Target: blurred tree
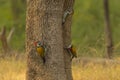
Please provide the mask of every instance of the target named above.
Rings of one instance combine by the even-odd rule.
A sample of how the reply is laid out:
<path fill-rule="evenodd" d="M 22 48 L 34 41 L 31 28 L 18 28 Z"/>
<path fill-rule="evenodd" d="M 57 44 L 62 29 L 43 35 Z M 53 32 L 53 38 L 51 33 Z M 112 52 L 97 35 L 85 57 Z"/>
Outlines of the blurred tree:
<path fill-rule="evenodd" d="M 71 9 L 69 10 L 73 10 L 73 5 L 74 1 L 72 0 L 66 0 L 64 5 L 64 0 L 27 0 L 27 14 L 26 33 L 26 51 L 28 56 L 27 61 L 27 72 L 26 79 L 29 80 L 72 80 L 71 69 L 71 65 L 70 56 L 66 55 L 63 53 L 64 49 L 62 49 L 70 44 L 71 44 L 71 28 L 70 30 L 71 24 L 72 14 L 68 15 L 64 24 L 62 25 L 63 18 L 62 20 L 62 18 L 64 14 L 68 8 L 69 6 Z M 45 47 L 46 51 L 45 52 L 45 57 L 46 61 L 44 64 L 43 62 L 39 55 L 36 54 L 36 50 L 34 46 L 33 47 L 33 42 L 35 42 L 36 41 L 41 41 L 41 42 Z M 68 7 L 68 1 L 69 2 L 70 2 Z M 63 10 L 63 5 L 64 7 L 64 11 Z M 66 39 L 62 39 L 65 38 L 66 36 Z M 64 42 L 65 44 L 65 45 L 63 44 Z M 70 19 L 70 23 L 69 21 Z M 63 29 L 63 33 L 62 31 Z M 67 32 L 64 32 L 65 31 Z M 63 41 L 64 40 L 66 41 Z"/>
<path fill-rule="evenodd" d="M 13 16 L 12 14 L 14 22 L 14 24 L 18 24 L 17 23 L 19 19 L 20 13 L 20 9 L 18 5 L 18 0 L 11 0 L 11 7 Z"/>
<path fill-rule="evenodd" d="M 20 1 L 24 4 L 26 4 L 26 0 L 22 0 Z"/>
<path fill-rule="evenodd" d="M 106 46 L 106 50 L 107 56 L 108 58 L 112 58 L 113 48 L 112 34 L 110 26 L 110 22 L 109 13 L 109 7 L 108 3 L 109 5 L 109 0 L 104 0 L 104 5 L 105 19 L 105 32 Z"/>
<path fill-rule="evenodd" d="M 9 33 L 8 37 L 7 35 L 6 37 L 6 28 L 7 27 L 3 26 L 1 31 L 0 34 L 0 39 L 2 44 L 3 52 L 6 54 L 2 54 L 6 56 L 11 55 L 10 52 L 10 47 L 12 47 L 11 45 L 9 48 L 9 43 L 13 34 L 15 29 L 14 30 L 14 26 Z M 8 53 L 9 53 L 9 54 L 8 55 Z"/>
<path fill-rule="evenodd" d="M 26 0 L 11 0 L 11 7 L 13 19 L 15 26 L 18 26 L 20 20 L 21 23 L 20 16 L 21 18 L 21 14 L 22 16 L 24 12 L 25 14 L 24 8 L 25 10 Z"/>
<path fill-rule="evenodd" d="M 7 26 L 13 27 L 14 25 L 15 29 L 15 36 L 14 34 L 13 39 L 10 43 L 10 45 L 14 45 L 13 46 L 12 48 L 16 50 L 23 51 L 25 48 L 25 43 L 24 45 L 25 41 L 24 43 L 25 39 L 25 34 L 24 36 L 25 32 L 25 18 L 26 14 L 25 16 L 26 12 L 26 0 L 10 0 L 9 2 L 11 3 L 9 3 L 11 7 L 10 9 L 12 14 L 9 16 L 12 16 L 12 20 L 11 23 L 13 24 Z"/>
<path fill-rule="evenodd" d="M 6 54 L 9 50 L 9 49 L 6 36 L 6 30 L 5 25 L 2 29 L 0 36 L 0 38 L 2 45 L 3 50 L 5 54 L 6 56 Z"/>

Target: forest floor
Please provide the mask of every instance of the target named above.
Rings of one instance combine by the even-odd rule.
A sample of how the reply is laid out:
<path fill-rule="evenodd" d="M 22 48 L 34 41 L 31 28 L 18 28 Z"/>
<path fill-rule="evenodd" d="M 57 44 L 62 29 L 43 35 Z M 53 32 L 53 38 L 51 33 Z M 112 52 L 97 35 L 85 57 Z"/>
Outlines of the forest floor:
<path fill-rule="evenodd" d="M 74 80 L 120 80 L 120 67 L 119 60 L 120 62 L 119 58 L 112 60 L 114 59 L 110 60 L 106 59 L 93 58 L 95 59 L 91 58 L 79 58 L 81 59 L 77 59 L 73 60 L 72 71 Z M 16 60 L 13 56 L 13 58 L 0 59 L 0 79 L 3 80 L 25 80 L 26 64 L 26 60 L 24 59 L 20 59 Z"/>

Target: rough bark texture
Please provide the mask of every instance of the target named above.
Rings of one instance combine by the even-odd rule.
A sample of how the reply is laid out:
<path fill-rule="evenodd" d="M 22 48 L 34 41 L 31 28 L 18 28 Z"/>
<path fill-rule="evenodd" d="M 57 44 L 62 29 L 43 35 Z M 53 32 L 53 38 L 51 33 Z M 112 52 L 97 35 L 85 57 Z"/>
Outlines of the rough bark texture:
<path fill-rule="evenodd" d="M 106 53 L 108 58 L 112 58 L 113 48 L 112 34 L 110 26 L 110 22 L 109 13 L 109 8 L 108 1 L 110 0 L 104 0 L 104 4 L 105 18 L 105 32 L 106 46 Z"/>
<path fill-rule="evenodd" d="M 72 20 L 72 16 L 73 14 L 70 14 L 70 16 L 69 14 L 67 18 L 66 16 L 66 20 L 63 26 L 63 43 L 64 45 L 62 46 L 67 47 L 71 44 L 71 28 Z M 67 51 L 65 49 L 64 51 L 64 56 L 65 64 L 65 68 L 67 76 L 67 80 L 73 80 L 72 76 L 71 65 L 71 59 L 70 61 L 71 58 Z M 63 15 L 66 10 L 71 11 L 72 9 L 72 13 L 74 13 L 73 9 L 74 1 L 75 0 L 65 0 L 64 4 L 64 8 L 63 13 Z"/>
<path fill-rule="evenodd" d="M 27 67 L 26 80 L 67 80 L 65 70 L 64 58 L 63 49 L 62 29 L 62 16 L 63 6 L 64 0 L 27 0 L 27 16 L 26 33 L 26 51 L 28 56 L 27 61 Z M 33 45 L 33 42 L 39 40 L 45 45 L 46 49 L 46 54 L 45 56 L 46 62 L 44 65 L 41 59 L 36 53 L 35 49 Z"/>

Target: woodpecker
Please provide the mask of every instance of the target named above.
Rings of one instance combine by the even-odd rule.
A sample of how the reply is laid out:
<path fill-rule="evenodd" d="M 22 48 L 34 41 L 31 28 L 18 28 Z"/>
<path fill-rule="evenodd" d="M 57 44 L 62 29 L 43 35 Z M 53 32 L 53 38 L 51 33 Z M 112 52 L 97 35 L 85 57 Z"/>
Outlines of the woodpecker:
<path fill-rule="evenodd" d="M 72 45 L 70 45 L 66 48 L 68 52 L 71 56 L 71 61 L 74 57 L 77 58 L 76 48 Z"/>
<path fill-rule="evenodd" d="M 39 41 L 35 42 L 34 41 L 35 48 L 36 46 L 36 50 L 38 54 L 39 55 L 41 55 L 39 56 L 43 59 L 43 63 L 45 63 L 45 48 L 41 42 Z"/>
<path fill-rule="evenodd" d="M 63 25 L 65 23 L 66 19 L 69 15 L 74 13 L 73 9 L 69 9 L 65 11 L 64 11 L 62 23 Z"/>

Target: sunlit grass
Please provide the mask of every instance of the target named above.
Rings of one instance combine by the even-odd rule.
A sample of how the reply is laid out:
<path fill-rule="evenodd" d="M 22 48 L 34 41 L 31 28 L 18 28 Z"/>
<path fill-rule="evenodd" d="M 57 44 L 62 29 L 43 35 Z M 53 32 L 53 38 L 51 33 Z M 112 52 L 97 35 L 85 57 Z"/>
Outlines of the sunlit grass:
<path fill-rule="evenodd" d="M 115 65 L 111 64 L 113 65 L 109 64 L 104 65 L 100 64 L 97 64 L 89 63 L 86 65 L 80 65 L 82 64 L 74 65 L 72 68 L 73 76 L 74 80 L 120 80 L 120 64 L 113 64 Z"/>
<path fill-rule="evenodd" d="M 8 59 L 10 58 L 6 59 L 3 60 L 2 58 L 0 61 L 0 80 L 25 80 L 25 72 L 26 66 L 25 65 L 25 61 L 23 61 L 17 60 L 13 58 L 14 59 Z"/>
<path fill-rule="evenodd" d="M 72 67 L 73 79 L 76 80 L 120 80 L 120 64 L 116 63 L 118 64 L 105 63 L 107 64 L 96 64 L 92 62 L 90 62 L 86 64 L 82 63 L 78 63 L 74 62 L 75 64 L 74 63 Z M 26 64 L 26 60 L 22 59 L 24 60 L 17 60 L 13 58 L 9 58 L 5 59 L 0 59 L 0 80 L 25 80 Z M 116 60 L 118 60 L 117 58 Z"/>

